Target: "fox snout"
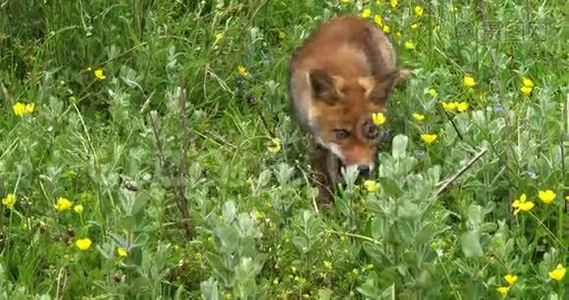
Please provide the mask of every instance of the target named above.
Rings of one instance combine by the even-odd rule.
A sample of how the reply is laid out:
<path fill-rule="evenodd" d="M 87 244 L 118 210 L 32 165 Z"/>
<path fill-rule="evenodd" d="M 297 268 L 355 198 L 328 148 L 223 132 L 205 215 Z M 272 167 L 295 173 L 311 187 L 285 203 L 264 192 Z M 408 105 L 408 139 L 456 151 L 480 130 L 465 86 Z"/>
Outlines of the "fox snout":
<path fill-rule="evenodd" d="M 339 145 L 334 143 L 330 143 L 327 145 L 323 145 L 327 148 L 341 161 L 343 166 L 349 167 L 353 166 L 357 168 L 361 175 L 368 175 L 374 170 L 375 166 L 375 158 L 376 154 L 375 145 L 368 145 L 367 143 L 355 144 Z"/>

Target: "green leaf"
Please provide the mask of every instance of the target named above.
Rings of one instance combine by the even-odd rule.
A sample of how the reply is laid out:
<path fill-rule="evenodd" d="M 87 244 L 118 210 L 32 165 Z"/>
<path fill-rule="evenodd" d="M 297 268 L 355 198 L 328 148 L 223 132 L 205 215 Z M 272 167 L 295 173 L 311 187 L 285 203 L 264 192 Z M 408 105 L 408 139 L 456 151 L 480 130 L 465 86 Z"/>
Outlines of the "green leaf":
<path fill-rule="evenodd" d="M 396 198 L 400 197 L 403 193 L 398 183 L 391 178 L 382 178 L 380 181 L 380 186 L 382 193 L 386 196 Z"/>
<path fill-rule="evenodd" d="M 222 225 L 218 225 L 214 230 L 213 234 L 214 238 L 214 242 L 218 251 L 229 254 L 236 252 L 238 247 L 239 237 L 238 233 L 236 229 L 230 226 Z"/>
<path fill-rule="evenodd" d="M 462 248 L 463 252 L 466 257 L 479 257 L 484 255 L 483 251 L 479 241 L 479 236 L 477 232 L 473 231 L 469 231 L 464 234 L 463 235 L 461 239 Z"/>
<path fill-rule="evenodd" d="M 202 299 L 207 300 L 218 300 L 222 298 L 222 296 L 220 292 L 219 293 L 218 285 L 217 281 L 212 277 L 210 277 L 207 281 L 203 281 L 200 285 L 202 293 Z"/>
<path fill-rule="evenodd" d="M 223 218 L 225 223 L 227 224 L 231 224 L 235 218 L 237 210 L 237 209 L 234 202 L 233 201 L 229 201 L 225 203 L 223 207 Z"/>
<path fill-rule="evenodd" d="M 132 215 L 136 215 L 143 210 L 143 209 L 149 201 L 149 197 L 148 195 L 144 193 L 140 193 L 136 198 L 133 205 L 132 204 L 131 213 Z"/>
<path fill-rule="evenodd" d="M 399 134 L 394 137 L 392 143 L 392 156 L 397 160 L 406 157 L 406 152 L 408 144 L 408 137 L 404 135 Z"/>

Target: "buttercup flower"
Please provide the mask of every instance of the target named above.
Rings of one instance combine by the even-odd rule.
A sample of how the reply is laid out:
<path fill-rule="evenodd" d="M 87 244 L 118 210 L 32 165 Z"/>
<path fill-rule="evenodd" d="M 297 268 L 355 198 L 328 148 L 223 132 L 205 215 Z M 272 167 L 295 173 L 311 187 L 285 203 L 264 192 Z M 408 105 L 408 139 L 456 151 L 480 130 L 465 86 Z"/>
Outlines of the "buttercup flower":
<path fill-rule="evenodd" d="M 437 134 L 423 134 L 422 133 L 421 138 L 425 144 L 430 145 L 434 143 L 437 139 Z"/>
<path fill-rule="evenodd" d="M 105 77 L 104 72 L 102 68 L 99 68 L 94 71 L 94 73 L 96 78 L 100 80 L 102 80 L 106 79 L 106 75 Z"/>
<path fill-rule="evenodd" d="M 534 86 L 534 84 L 532 80 L 527 77 L 523 77 L 522 80 L 522 84 L 523 86 L 533 88 Z"/>
<path fill-rule="evenodd" d="M 386 34 L 391 32 L 391 29 L 389 25 L 385 24 L 386 25 L 383 25 L 382 29 L 385 34 L 386 32 Z"/>
<path fill-rule="evenodd" d="M 11 194 L 7 194 L 2 200 L 2 205 L 6 206 L 7 208 L 12 209 L 16 201 L 16 198 L 14 194 L 10 193 Z"/>
<path fill-rule="evenodd" d="M 363 185 L 367 191 L 371 193 L 375 193 L 378 189 L 379 187 L 379 185 L 376 181 L 372 180 L 365 180 L 363 184 Z"/>
<path fill-rule="evenodd" d="M 33 103 L 25 104 L 21 102 L 16 102 L 13 106 L 12 108 L 15 115 L 19 117 L 22 117 L 27 114 L 31 114 L 33 112 L 35 108 L 35 104 Z"/>
<path fill-rule="evenodd" d="M 415 15 L 419 17 L 422 16 L 423 16 L 424 12 L 424 8 L 421 6 L 417 5 L 416 7 L 415 5 L 414 11 Z"/>
<path fill-rule="evenodd" d="M 371 13 L 371 9 L 367 8 L 366 8 L 362 11 L 361 16 L 362 18 L 366 19 L 370 17 Z"/>
<path fill-rule="evenodd" d="M 414 23 L 411 25 L 411 29 L 414 30 L 416 30 L 419 26 L 419 24 L 418 23 Z"/>
<path fill-rule="evenodd" d="M 59 197 L 57 200 L 56 204 L 54 205 L 55 209 L 61 212 L 67 210 L 68 210 L 72 207 L 73 203 L 67 199 L 63 197 Z"/>
<path fill-rule="evenodd" d="M 391 0 L 389 1 L 392 8 L 393 8 L 397 7 L 398 3 L 398 0 Z"/>
<path fill-rule="evenodd" d="M 426 93 L 427 93 L 434 97 L 435 96 L 438 94 L 436 90 L 434 88 L 430 88 L 428 89 L 427 89 Z"/>
<path fill-rule="evenodd" d="M 567 196 L 565 196 L 565 200 L 569 202 L 569 195 Z"/>
<path fill-rule="evenodd" d="M 240 76 L 241 76 L 245 77 L 249 75 L 249 73 L 246 67 L 245 67 L 241 65 L 240 64 L 237 68 L 237 70 Z"/>
<path fill-rule="evenodd" d="M 83 205 L 79 204 L 77 205 L 75 205 L 74 208 L 73 208 L 76 213 L 80 214 L 82 213 L 84 209 Z"/>
<path fill-rule="evenodd" d="M 561 281 L 564 277 L 566 273 L 566 269 L 562 264 L 558 264 L 555 269 L 549 272 L 548 274 L 550 278 L 557 281 Z"/>
<path fill-rule="evenodd" d="M 508 286 L 501 286 L 503 287 L 498 287 L 497 290 L 499 294 L 500 294 L 502 298 L 505 298 L 509 291 L 510 287 Z"/>
<path fill-rule="evenodd" d="M 78 239 L 75 244 L 77 248 L 78 248 L 83 251 L 84 251 L 88 250 L 91 246 L 92 245 L 92 241 L 88 238 L 84 238 L 82 239 Z"/>
<path fill-rule="evenodd" d="M 469 104 L 466 102 L 459 102 L 457 106 L 457 110 L 460 112 L 464 112 L 469 108 Z"/>
<path fill-rule="evenodd" d="M 425 116 L 425 115 L 418 113 L 413 113 L 412 115 L 415 120 L 419 122 L 420 122 L 424 121 L 426 117 Z"/>
<path fill-rule="evenodd" d="M 442 102 L 442 106 L 444 110 L 448 112 L 452 112 L 452 111 L 456 110 L 459 104 L 458 102 Z"/>
<path fill-rule="evenodd" d="M 537 195 L 537 196 L 542 203 L 548 204 L 552 202 L 555 198 L 556 194 L 551 190 L 547 190 L 543 191 L 539 191 Z"/>
<path fill-rule="evenodd" d="M 407 40 L 404 45 L 406 49 L 415 49 L 415 45 L 413 41 L 411 40 Z"/>
<path fill-rule="evenodd" d="M 527 212 L 531 210 L 535 206 L 534 202 L 530 201 L 527 201 L 527 198 L 525 193 L 520 196 L 520 199 L 515 200 L 512 205 L 513 208 L 515 208 L 514 213 L 514 215 L 516 215 L 521 211 Z"/>
<path fill-rule="evenodd" d="M 381 15 L 377 14 L 374 17 L 374 21 L 377 26 L 382 27 L 383 25 L 383 17 L 382 19 Z"/>
<path fill-rule="evenodd" d="M 279 31 L 278 35 L 279 37 L 279 39 L 285 39 L 286 37 L 286 33 L 282 31 Z"/>
<path fill-rule="evenodd" d="M 372 120 L 375 125 L 381 125 L 385 123 L 386 122 L 386 118 L 383 113 L 373 113 L 372 116 Z"/>
<path fill-rule="evenodd" d="M 272 153 L 276 153 L 280 151 L 281 149 L 281 140 L 278 138 L 271 138 L 271 140 L 269 144 L 267 146 L 268 151 Z"/>
<path fill-rule="evenodd" d="M 522 85 L 520 88 L 520 90 L 523 95 L 528 96 L 532 92 L 534 85 L 533 81 L 527 77 L 523 77 L 522 80 Z"/>
<path fill-rule="evenodd" d="M 121 247 L 118 247 L 117 250 L 117 255 L 120 257 L 126 257 L 128 256 L 128 252 L 125 248 Z"/>
<path fill-rule="evenodd" d="M 463 85 L 467 88 L 471 88 L 475 86 L 476 84 L 475 80 L 472 76 L 468 75 L 465 75 L 463 79 Z"/>
<path fill-rule="evenodd" d="M 504 278 L 509 285 L 511 286 L 511 285 L 515 284 L 516 280 L 517 282 L 518 276 L 510 274 L 508 274 L 504 276 Z"/>
<path fill-rule="evenodd" d="M 220 32 L 215 34 L 215 39 L 213 45 L 213 49 L 216 50 L 220 47 L 219 46 L 218 43 L 220 42 L 224 35 L 222 35 L 224 34 Z"/>
<path fill-rule="evenodd" d="M 396 37 L 399 41 L 402 37 L 402 36 L 401 32 L 396 32 Z"/>
<path fill-rule="evenodd" d="M 523 95 L 527 96 L 531 94 L 532 90 L 532 88 L 531 87 L 523 86 L 521 88 L 520 86 L 520 91 Z"/>

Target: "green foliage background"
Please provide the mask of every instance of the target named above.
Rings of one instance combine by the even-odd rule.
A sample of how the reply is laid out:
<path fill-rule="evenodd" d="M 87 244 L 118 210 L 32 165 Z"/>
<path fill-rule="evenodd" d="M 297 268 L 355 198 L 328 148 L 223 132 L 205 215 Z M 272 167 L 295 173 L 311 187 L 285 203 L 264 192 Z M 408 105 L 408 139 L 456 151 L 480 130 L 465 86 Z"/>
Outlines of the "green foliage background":
<path fill-rule="evenodd" d="M 500 298 L 496 288 L 507 284 L 502 276 L 513 273 L 519 277 L 506 296 L 527 299 L 565 299 L 567 278 L 557 282 L 548 275 L 558 264 L 567 265 L 566 198 L 569 194 L 569 127 L 567 85 L 569 77 L 568 22 L 569 6 L 561 1 L 408 1 L 324 1 L 212 0 L 202 1 L 122 0 L 118 1 L 0 0 L 0 198 L 15 194 L 14 206 L 0 205 L 0 299 L 63 298 L 343 299 L 347 298 L 450 299 Z M 286 92 L 287 62 L 295 48 L 320 21 L 341 13 L 359 13 L 370 8 L 371 19 L 381 14 L 398 53 L 400 64 L 413 70 L 413 79 L 397 91 L 389 106 L 387 124 L 393 138 L 380 149 L 379 191 L 368 193 L 349 171 L 346 175 L 348 185 L 338 191 L 337 201 L 328 211 L 315 208 L 316 191 L 310 183 L 306 137 L 290 117 Z M 524 193 L 536 204 L 532 210 L 513 215 L 510 205 Z M 84 207 L 83 212 L 58 211 L 53 207 L 60 196 Z M 441 102 L 469 102 L 466 113 L 444 112 Z M 13 105 L 18 102 L 35 104 L 34 112 L 21 117 L 14 114 Z M 538 192 L 548 189 L 557 194 L 549 205 L 538 199 Z M 523 76 L 535 83 L 529 97 L 520 92 Z M 437 142 L 427 147 L 420 139 L 421 133 L 437 133 Z M 74 244 L 80 238 L 90 238 L 94 244 L 84 252 Z M 477 82 L 473 89 L 463 88 L 462 77 L 471 74 Z M 274 154 L 266 146 L 276 137 L 283 146 Z M 458 173 L 478 152 L 482 158 Z M 413 112 L 427 116 L 423 123 L 412 119 Z M 102 68 L 106 79 L 98 80 L 93 71 Z M 415 6 L 423 6 L 425 15 L 416 16 Z M 118 256 L 118 247 L 128 250 L 127 257 Z M 246 67 L 248 75 L 239 74 L 238 66 Z M 405 48 L 406 41 L 413 41 L 414 49 Z"/>

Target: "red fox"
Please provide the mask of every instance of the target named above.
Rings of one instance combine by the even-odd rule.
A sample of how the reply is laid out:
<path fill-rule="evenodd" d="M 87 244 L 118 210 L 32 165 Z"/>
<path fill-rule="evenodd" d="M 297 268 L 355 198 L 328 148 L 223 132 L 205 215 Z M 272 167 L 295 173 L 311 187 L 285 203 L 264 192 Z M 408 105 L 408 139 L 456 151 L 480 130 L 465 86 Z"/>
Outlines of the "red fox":
<path fill-rule="evenodd" d="M 333 189 L 340 180 L 340 169 L 344 166 L 356 166 L 361 174 L 369 174 L 375 169 L 376 151 L 379 140 L 379 129 L 372 121 L 372 114 L 384 111 L 386 104 L 397 84 L 408 79 L 410 75 L 410 70 L 396 68 L 396 55 L 388 38 L 371 22 L 351 16 L 342 16 L 324 22 L 314 31 L 294 53 L 289 63 L 289 83 L 288 90 L 295 118 L 304 130 L 314 137 L 315 147 L 312 157 L 312 166 L 319 186 L 320 202 L 325 205 L 331 202 Z"/>

